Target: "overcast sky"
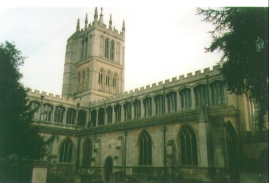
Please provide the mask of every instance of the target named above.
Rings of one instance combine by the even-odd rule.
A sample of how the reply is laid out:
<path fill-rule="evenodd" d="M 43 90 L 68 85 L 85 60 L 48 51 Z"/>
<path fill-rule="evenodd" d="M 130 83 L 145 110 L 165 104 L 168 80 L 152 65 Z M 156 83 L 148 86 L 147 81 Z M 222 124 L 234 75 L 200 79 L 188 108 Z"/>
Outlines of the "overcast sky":
<path fill-rule="evenodd" d="M 181 6 L 174 4 L 164 4 L 158 3 L 154 5 L 148 4 L 131 6 L 118 6 L 100 2 L 98 4 L 83 6 L 88 8 L 77 8 L 65 7 L 59 8 L 48 6 L 45 8 L 32 4 L 28 7 L 18 4 L 14 7 L 13 4 L 8 5 L 15 8 L 0 8 L 0 43 L 6 41 L 13 41 L 18 49 L 22 51 L 22 55 L 27 57 L 24 66 L 20 68 L 23 75 L 22 83 L 26 86 L 30 88 L 55 94 L 61 94 L 66 43 L 68 38 L 75 32 L 77 19 L 80 18 L 81 29 L 83 27 L 86 13 L 88 13 L 88 19 L 90 24 L 93 20 L 94 8 L 98 5 L 98 14 L 100 14 L 101 3 L 103 7 L 104 23 L 108 25 L 110 13 L 112 16 L 112 20 L 113 24 L 117 30 L 121 30 L 123 20 L 125 20 L 126 29 L 125 52 L 125 91 L 127 91 L 161 81 L 199 70 L 215 65 L 220 59 L 222 53 L 205 53 L 204 48 L 210 45 L 211 38 L 208 32 L 213 29 L 213 25 L 201 21 L 204 17 L 196 15 L 197 6 L 208 7 L 201 4 L 193 5 Z M 263 0 L 259 5 L 263 5 Z"/>

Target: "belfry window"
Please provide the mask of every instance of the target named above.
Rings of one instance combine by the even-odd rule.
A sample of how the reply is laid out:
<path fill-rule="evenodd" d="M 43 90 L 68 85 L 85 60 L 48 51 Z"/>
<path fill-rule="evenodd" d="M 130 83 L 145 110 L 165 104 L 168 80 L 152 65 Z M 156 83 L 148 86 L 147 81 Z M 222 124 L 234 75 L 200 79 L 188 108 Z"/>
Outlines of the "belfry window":
<path fill-rule="evenodd" d="M 127 102 L 123 105 L 124 109 L 124 120 L 130 120 L 131 118 L 131 103 Z"/>
<path fill-rule="evenodd" d="M 105 58 L 109 58 L 109 40 L 107 37 L 105 40 Z"/>
<path fill-rule="evenodd" d="M 224 87 L 222 82 L 220 81 L 214 81 L 214 82 L 210 84 L 211 89 L 212 105 L 220 104 L 224 104 L 225 102 L 224 91 Z"/>
<path fill-rule="evenodd" d="M 64 108 L 60 106 L 58 106 L 57 108 L 56 106 L 54 117 L 54 122 L 63 123 L 63 119 L 65 111 L 65 108 Z"/>
<path fill-rule="evenodd" d="M 109 71 L 106 75 L 106 92 L 110 92 L 109 91 L 110 87 L 109 89 L 110 81 L 110 74 Z"/>
<path fill-rule="evenodd" d="M 116 61 L 120 61 L 120 45 L 121 44 L 117 43 L 116 50 Z"/>
<path fill-rule="evenodd" d="M 44 104 L 42 107 L 41 114 L 41 120 L 46 121 L 51 121 L 52 111 L 53 107 L 52 106 L 48 104 Z"/>
<path fill-rule="evenodd" d="M 68 138 L 64 140 L 61 145 L 60 150 L 60 157 L 59 161 L 62 162 L 66 163 L 70 163 L 72 162 L 73 148 L 73 144 L 70 138 Z"/>
<path fill-rule="evenodd" d="M 33 119 L 38 119 L 38 111 L 40 104 L 38 102 L 32 101 L 30 103 L 31 110 L 34 110 Z"/>
<path fill-rule="evenodd" d="M 164 114 L 164 96 L 162 95 L 158 95 L 154 98 L 155 100 L 155 105 L 156 111 L 156 115 L 160 114 Z"/>
<path fill-rule="evenodd" d="M 133 103 L 134 111 L 134 119 L 141 118 L 141 101 L 137 100 L 136 99 Z"/>
<path fill-rule="evenodd" d="M 180 143 L 181 161 L 181 165 L 196 165 L 198 164 L 197 145 L 197 141 L 196 136 L 194 132 L 190 127 L 186 126 L 182 129 L 180 136 Z"/>
<path fill-rule="evenodd" d="M 101 69 L 98 76 L 99 90 L 103 90 L 104 86 L 103 88 L 103 70 Z"/>
<path fill-rule="evenodd" d="M 111 42 L 110 49 L 110 60 L 114 60 L 114 57 L 115 47 L 113 39 Z"/>
<path fill-rule="evenodd" d="M 78 72 L 77 77 L 77 92 L 81 91 L 80 90 L 80 78 L 81 80 L 80 76 L 80 72 Z"/>
<path fill-rule="evenodd" d="M 167 94 L 167 102 L 168 112 L 175 112 L 177 109 L 177 101 L 176 92 L 171 92 Z"/>
<path fill-rule="evenodd" d="M 143 100 L 144 108 L 144 115 L 145 117 L 152 116 L 152 99 L 148 97 Z"/>
<path fill-rule="evenodd" d="M 120 122 L 121 120 L 121 105 L 117 104 L 119 105 L 117 105 L 114 107 L 115 117 L 115 122 Z"/>
<path fill-rule="evenodd" d="M 89 87 L 89 76 L 90 72 L 88 68 L 87 70 L 86 77 L 86 89 L 90 88 Z"/>
<path fill-rule="evenodd" d="M 151 139 L 149 135 L 146 131 L 144 131 L 140 134 L 139 145 L 140 149 L 139 150 L 139 165 L 152 165 L 152 143 Z"/>
<path fill-rule="evenodd" d="M 117 90 L 117 76 L 115 73 L 112 80 L 113 92 L 113 94 L 115 94 Z"/>
<path fill-rule="evenodd" d="M 79 126 L 85 126 L 86 122 L 86 112 L 81 110 L 81 111 L 78 112 L 78 123 L 77 121 L 78 125 Z"/>
<path fill-rule="evenodd" d="M 69 108 L 67 111 L 67 115 L 66 124 L 70 124 L 74 125 L 75 121 L 76 111 L 75 109 Z"/>
<path fill-rule="evenodd" d="M 208 89 L 206 85 L 198 85 L 198 86 L 194 88 L 195 94 L 196 108 L 199 108 L 201 105 L 201 103 L 205 103 L 205 105 L 208 105 L 209 103 L 208 93 Z"/>
<path fill-rule="evenodd" d="M 83 145 L 83 155 L 82 162 L 82 166 L 89 166 L 91 165 L 92 149 L 92 143 L 90 139 L 88 138 L 86 138 Z"/>
<path fill-rule="evenodd" d="M 103 56 L 104 56 L 104 39 L 102 36 L 100 39 L 100 55 Z"/>
<path fill-rule="evenodd" d="M 82 45 L 81 48 L 82 46 L 81 56 L 81 60 L 83 60 L 87 58 L 87 54 L 88 44 L 88 40 L 86 37 L 86 39 L 82 41 Z"/>
<path fill-rule="evenodd" d="M 82 76 L 82 81 L 81 82 L 82 90 L 83 92 L 86 88 L 85 85 L 86 87 L 85 82 L 85 71 L 83 69 Z"/>
<path fill-rule="evenodd" d="M 187 89 L 184 89 L 180 91 L 181 103 L 182 110 L 186 110 L 191 109 L 192 105 L 191 90 L 186 88 Z"/>

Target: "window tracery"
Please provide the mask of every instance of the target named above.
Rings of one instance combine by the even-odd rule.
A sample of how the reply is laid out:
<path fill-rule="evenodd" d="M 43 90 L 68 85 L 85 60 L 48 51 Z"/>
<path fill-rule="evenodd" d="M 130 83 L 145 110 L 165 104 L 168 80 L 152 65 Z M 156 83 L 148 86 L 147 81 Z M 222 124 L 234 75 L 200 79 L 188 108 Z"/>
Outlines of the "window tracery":
<path fill-rule="evenodd" d="M 60 150 L 60 155 L 59 162 L 67 163 L 71 163 L 72 162 L 73 148 L 73 144 L 70 138 L 67 138 L 62 142 Z"/>
<path fill-rule="evenodd" d="M 197 141 L 196 136 L 194 132 L 189 126 L 185 126 L 181 131 L 180 136 L 180 143 L 181 161 L 181 165 L 197 165 L 198 163 L 197 143 Z"/>
<path fill-rule="evenodd" d="M 139 142 L 139 165 L 152 165 L 152 142 L 150 137 L 148 133 L 149 132 L 144 131 L 142 133 L 141 131 Z"/>

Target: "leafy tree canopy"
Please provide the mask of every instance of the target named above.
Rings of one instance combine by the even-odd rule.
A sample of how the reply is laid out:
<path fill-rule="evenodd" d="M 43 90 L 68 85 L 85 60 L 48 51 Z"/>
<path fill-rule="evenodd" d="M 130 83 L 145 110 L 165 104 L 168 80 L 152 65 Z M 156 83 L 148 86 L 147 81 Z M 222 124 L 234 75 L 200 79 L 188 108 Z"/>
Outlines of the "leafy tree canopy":
<path fill-rule="evenodd" d="M 226 85 L 229 92 L 239 94 L 246 93 L 248 97 L 254 101 L 258 109 L 258 118 L 259 130 L 262 130 L 264 122 L 264 117 L 268 110 L 268 7 L 223 7 L 225 8 L 213 9 L 205 9 L 197 8 L 197 14 L 205 16 L 203 21 L 211 23 L 216 27 L 210 33 L 212 37 L 212 42 L 209 47 L 205 48 L 206 52 L 223 51 L 223 55 L 220 61 L 221 66 L 220 71 L 224 78 L 224 82 Z"/>
<path fill-rule="evenodd" d="M 21 55 L 21 52 L 11 43 L 7 42 L 4 44 L 0 44 L 0 114 L 0 172 L 2 173 L 1 178 L 3 182 L 7 181 L 8 176 L 12 177 L 16 177 L 16 174 L 9 175 L 10 172 L 19 171 L 14 169 L 18 162 L 24 159 L 40 159 L 44 152 L 44 142 L 42 137 L 38 134 L 37 130 L 31 124 L 34 111 L 31 110 L 29 105 L 27 105 L 28 102 L 26 94 L 27 90 L 19 81 L 22 75 L 19 71 L 19 67 L 23 64 L 24 59 Z M 14 164 L 13 170 L 9 171 L 7 165 L 11 170 Z M 8 164 L 13 162 L 13 165 Z"/>

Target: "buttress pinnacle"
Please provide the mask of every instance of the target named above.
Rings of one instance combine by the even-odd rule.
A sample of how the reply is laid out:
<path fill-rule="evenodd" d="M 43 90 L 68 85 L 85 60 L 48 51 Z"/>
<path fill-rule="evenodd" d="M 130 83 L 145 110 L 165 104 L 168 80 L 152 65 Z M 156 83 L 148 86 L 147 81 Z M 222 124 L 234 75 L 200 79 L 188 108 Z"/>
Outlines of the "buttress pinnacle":
<path fill-rule="evenodd" d="M 88 22 L 88 14 L 86 14 L 85 23 L 85 28 L 87 28 Z"/>
<path fill-rule="evenodd" d="M 79 31 L 80 29 L 80 21 L 78 17 L 76 30 Z"/>

